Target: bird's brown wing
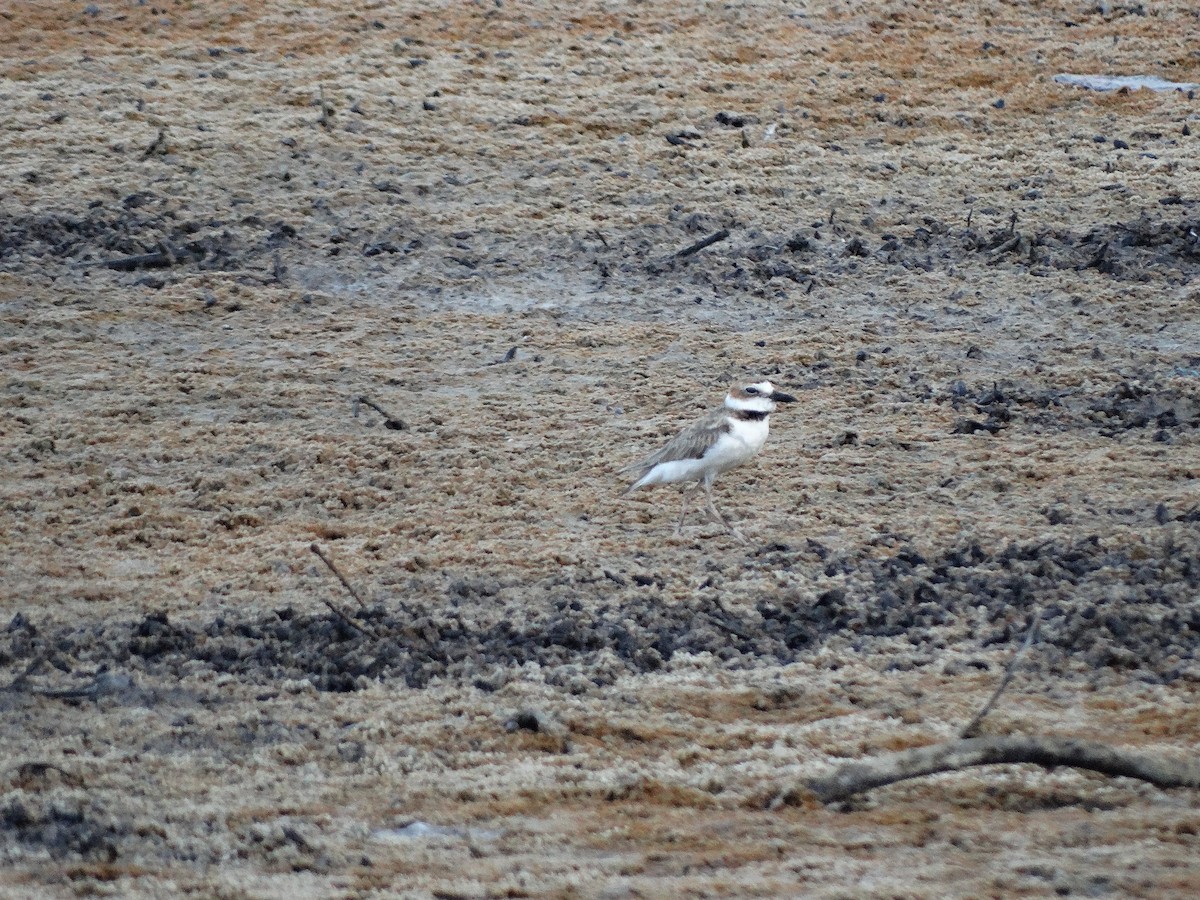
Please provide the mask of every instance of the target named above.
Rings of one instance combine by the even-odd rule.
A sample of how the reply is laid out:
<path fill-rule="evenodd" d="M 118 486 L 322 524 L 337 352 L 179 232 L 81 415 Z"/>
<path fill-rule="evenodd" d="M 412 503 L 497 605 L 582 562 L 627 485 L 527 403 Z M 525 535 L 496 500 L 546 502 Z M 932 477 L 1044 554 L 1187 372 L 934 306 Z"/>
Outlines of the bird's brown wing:
<path fill-rule="evenodd" d="M 724 406 L 711 410 L 701 418 L 683 430 L 668 442 L 664 447 L 642 460 L 625 467 L 621 471 L 627 473 L 637 473 L 639 479 L 659 463 L 690 459 L 699 459 L 722 435 L 731 429 Z"/>

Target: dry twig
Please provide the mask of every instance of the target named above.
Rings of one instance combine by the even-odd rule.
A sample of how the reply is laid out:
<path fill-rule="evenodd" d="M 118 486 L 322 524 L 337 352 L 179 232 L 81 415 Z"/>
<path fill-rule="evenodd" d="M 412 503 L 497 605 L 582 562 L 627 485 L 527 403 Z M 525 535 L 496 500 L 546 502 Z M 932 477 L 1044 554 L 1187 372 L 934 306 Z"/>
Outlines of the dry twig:
<path fill-rule="evenodd" d="M 356 590 L 342 574 L 331 560 L 315 542 L 310 545 L 310 550 L 321 559 L 356 601 L 362 609 L 366 610 L 366 604 Z M 384 636 L 376 632 L 368 630 L 354 620 L 329 599 L 323 597 L 322 600 L 331 611 L 348 625 L 361 633 L 370 637 L 382 638 Z"/>
<path fill-rule="evenodd" d="M 1000 696 L 1010 682 L 1025 653 L 1037 638 L 1043 612 L 1039 609 L 1035 614 L 1026 635 L 1025 639 L 1014 655 L 1008 666 L 1002 679 L 989 699 L 974 717 L 960 732 L 960 737 L 966 739 L 974 736 L 977 732 L 979 726 L 994 706 Z"/>
<path fill-rule="evenodd" d="M 321 559 L 346 589 L 347 591 L 364 611 L 367 607 L 365 602 L 356 590 L 342 574 L 331 560 L 315 542 L 310 545 L 310 550 Z"/>
<path fill-rule="evenodd" d="M 389 413 L 378 403 L 364 396 L 356 397 L 354 414 L 357 415 L 357 404 L 366 405 L 377 412 L 384 417 L 384 423 L 385 427 L 391 430 L 404 430 L 408 427 L 405 422 Z"/>

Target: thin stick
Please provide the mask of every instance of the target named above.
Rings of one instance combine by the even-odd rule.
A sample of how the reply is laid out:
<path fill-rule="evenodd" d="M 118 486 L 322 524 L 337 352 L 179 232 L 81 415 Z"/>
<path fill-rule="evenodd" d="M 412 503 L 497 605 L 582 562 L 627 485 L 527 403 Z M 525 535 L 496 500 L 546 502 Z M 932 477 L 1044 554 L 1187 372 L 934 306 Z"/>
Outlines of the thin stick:
<path fill-rule="evenodd" d="M 701 614 L 705 619 L 715 626 L 724 630 L 744 640 L 750 640 L 753 638 L 745 630 L 740 628 L 728 621 L 723 620 L 712 613 L 705 611 Z"/>
<path fill-rule="evenodd" d="M 366 604 L 356 590 L 342 574 L 331 560 L 321 549 L 315 542 L 310 545 L 310 550 L 321 559 L 346 589 L 364 611 L 367 609 Z"/>
<path fill-rule="evenodd" d="M 385 427 L 392 430 L 405 430 L 408 426 L 401 420 L 393 416 L 389 413 L 376 402 L 364 396 L 357 397 L 358 402 L 371 408 L 384 417 L 385 421 Z"/>
<path fill-rule="evenodd" d="M 380 635 L 367 630 L 352 619 L 344 611 L 339 608 L 328 598 L 322 597 L 322 602 L 340 619 L 347 625 L 365 636 L 378 638 Z"/>
<path fill-rule="evenodd" d="M 835 802 L 875 788 L 926 775 L 984 765 L 1030 763 L 1046 767 L 1069 766 L 1113 776 L 1136 778 L 1163 788 L 1200 788 L 1200 759 L 1177 760 L 1144 753 L 1130 752 L 1097 742 L 1049 736 L 1004 736 L 958 740 L 885 755 L 872 760 L 843 765 L 830 775 L 807 780 L 779 794 L 771 803 L 772 808 L 791 803 L 803 803 L 805 796 L 814 796 L 823 803 Z"/>
<path fill-rule="evenodd" d="M 1010 682 L 1025 653 L 1036 639 L 1040 626 L 1043 611 L 1038 610 L 1035 614 L 1022 644 L 1018 649 L 1011 660 L 1000 682 L 989 699 L 970 722 L 963 729 L 960 733 L 961 738 L 966 739 L 974 736 L 983 720 L 989 713 Z"/>
<path fill-rule="evenodd" d="M 685 258 L 729 237 L 730 233 L 728 229 L 721 229 L 721 230 L 681 250 L 674 254 L 674 258 Z"/>

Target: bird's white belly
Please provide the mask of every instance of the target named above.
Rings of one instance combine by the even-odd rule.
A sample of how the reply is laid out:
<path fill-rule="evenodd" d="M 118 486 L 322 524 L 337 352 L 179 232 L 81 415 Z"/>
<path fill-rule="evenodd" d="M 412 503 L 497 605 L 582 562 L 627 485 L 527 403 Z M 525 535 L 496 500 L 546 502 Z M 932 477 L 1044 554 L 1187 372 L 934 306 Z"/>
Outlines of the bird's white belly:
<path fill-rule="evenodd" d="M 695 459 L 686 459 L 667 462 L 658 464 L 637 483 L 638 487 L 687 481 L 697 481 L 703 478 L 708 469 L 703 460 Z"/>

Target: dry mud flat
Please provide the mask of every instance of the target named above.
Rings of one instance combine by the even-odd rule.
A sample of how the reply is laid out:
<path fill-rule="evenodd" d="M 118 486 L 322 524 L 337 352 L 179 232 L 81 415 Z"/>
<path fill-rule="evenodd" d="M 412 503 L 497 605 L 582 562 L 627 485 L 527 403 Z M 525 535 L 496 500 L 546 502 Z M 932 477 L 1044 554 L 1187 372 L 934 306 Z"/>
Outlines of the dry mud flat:
<path fill-rule="evenodd" d="M 1195 81 L 1194 16 L 1181 5 L 821 4 L 95 4 L 42 2 L 3 16 L 0 236 L 1 667 L 0 882 L 4 896 L 487 896 L 492 895 L 1193 896 L 1200 892 L 1198 795 L 1072 771 L 1009 766 L 908 782 L 841 805 L 767 806 L 782 788 L 843 761 L 953 736 L 993 689 L 1035 609 L 1045 612 L 1041 638 L 985 731 L 1072 735 L 1177 758 L 1196 753 L 1200 563 L 1197 105 L 1187 93 L 1095 93 L 1053 82 L 1055 72 L 1141 74 Z M 653 447 L 737 380 L 768 376 L 803 400 L 778 416 L 761 461 L 722 480 L 721 503 L 752 541 L 747 547 L 699 521 L 671 538 L 678 499 L 670 490 L 618 502 L 620 466 Z M 316 540 L 365 596 L 360 609 L 308 548 Z M 688 256 L 677 252 L 724 230 L 729 235 Z"/>

